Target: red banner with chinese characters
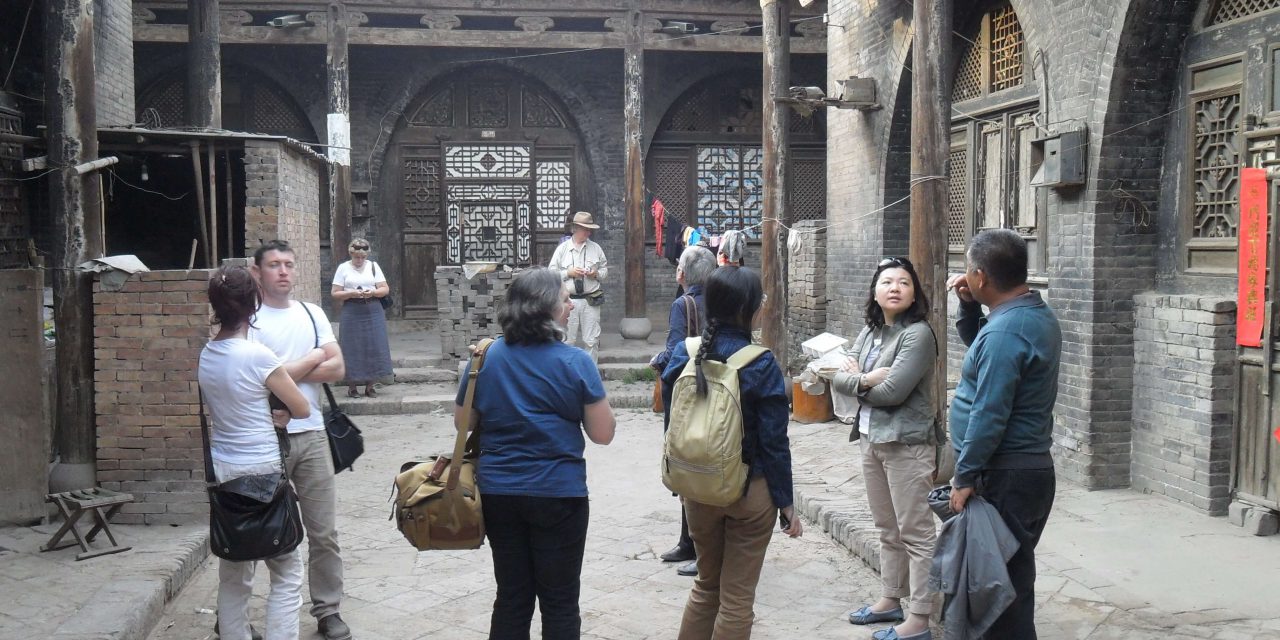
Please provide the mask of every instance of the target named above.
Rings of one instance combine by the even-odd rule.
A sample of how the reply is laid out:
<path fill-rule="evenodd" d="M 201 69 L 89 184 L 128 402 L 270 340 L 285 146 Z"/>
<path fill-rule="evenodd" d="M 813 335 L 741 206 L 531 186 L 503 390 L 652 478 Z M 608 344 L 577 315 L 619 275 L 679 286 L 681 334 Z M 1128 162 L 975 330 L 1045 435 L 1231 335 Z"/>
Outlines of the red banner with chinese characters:
<path fill-rule="evenodd" d="M 1239 238 L 1238 257 L 1239 262 L 1238 277 L 1237 345 L 1260 347 L 1265 317 L 1265 291 L 1267 260 L 1267 189 L 1266 170 L 1258 168 L 1244 168 L 1241 173 Z"/>

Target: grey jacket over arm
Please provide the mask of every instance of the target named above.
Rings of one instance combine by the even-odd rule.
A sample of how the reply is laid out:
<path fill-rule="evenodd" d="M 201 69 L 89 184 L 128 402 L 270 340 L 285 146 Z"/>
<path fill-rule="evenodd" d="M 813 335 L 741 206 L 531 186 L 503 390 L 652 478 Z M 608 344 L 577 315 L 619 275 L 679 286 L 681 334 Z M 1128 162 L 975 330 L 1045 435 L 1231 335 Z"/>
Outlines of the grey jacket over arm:
<path fill-rule="evenodd" d="M 980 496 L 973 496 L 960 513 L 944 523 L 935 546 L 928 587 L 947 596 L 944 611 L 944 640 L 978 640 L 1014 600 L 1016 595 L 1007 571 L 1007 563 L 1020 546 L 995 507 Z"/>
<path fill-rule="evenodd" d="M 880 367 L 889 367 L 889 372 L 880 384 L 859 390 L 862 374 L 837 373 L 832 381 L 833 388 L 847 395 L 856 395 L 861 403 L 872 408 L 868 439 L 870 443 L 938 444 L 940 431 L 935 423 L 935 404 L 932 380 L 938 351 L 937 342 L 928 323 L 922 321 L 909 324 L 900 322 L 880 328 L 882 342 L 878 358 L 863 374 Z M 854 351 L 859 364 L 864 362 L 872 347 L 874 330 L 867 326 L 854 343 Z M 859 428 L 860 415 L 852 428 L 855 434 Z"/>

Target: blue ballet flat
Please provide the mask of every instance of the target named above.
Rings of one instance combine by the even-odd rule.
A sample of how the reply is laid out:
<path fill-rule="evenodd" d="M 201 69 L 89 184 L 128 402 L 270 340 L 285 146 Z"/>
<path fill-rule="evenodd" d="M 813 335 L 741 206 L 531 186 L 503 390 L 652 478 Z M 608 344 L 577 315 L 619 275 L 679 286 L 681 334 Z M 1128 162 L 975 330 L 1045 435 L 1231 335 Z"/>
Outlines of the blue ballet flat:
<path fill-rule="evenodd" d="M 894 627 L 889 628 L 874 632 L 872 635 L 873 640 L 932 640 L 931 630 L 927 629 L 919 633 L 908 636 L 900 636 L 896 631 Z"/>
<path fill-rule="evenodd" d="M 904 614 L 901 607 L 882 612 L 873 612 L 870 605 L 866 605 L 856 611 L 849 613 L 849 622 L 856 625 L 864 625 L 885 622 L 894 622 L 904 620 Z"/>

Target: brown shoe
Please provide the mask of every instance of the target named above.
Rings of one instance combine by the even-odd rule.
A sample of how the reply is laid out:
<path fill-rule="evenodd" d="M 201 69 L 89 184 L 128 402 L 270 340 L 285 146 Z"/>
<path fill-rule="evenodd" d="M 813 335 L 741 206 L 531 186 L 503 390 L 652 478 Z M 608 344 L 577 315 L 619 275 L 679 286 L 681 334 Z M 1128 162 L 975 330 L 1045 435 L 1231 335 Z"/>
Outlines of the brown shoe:
<path fill-rule="evenodd" d="M 373 387 L 366 387 L 365 392 L 366 397 L 374 398 L 378 395 L 376 391 Z"/>

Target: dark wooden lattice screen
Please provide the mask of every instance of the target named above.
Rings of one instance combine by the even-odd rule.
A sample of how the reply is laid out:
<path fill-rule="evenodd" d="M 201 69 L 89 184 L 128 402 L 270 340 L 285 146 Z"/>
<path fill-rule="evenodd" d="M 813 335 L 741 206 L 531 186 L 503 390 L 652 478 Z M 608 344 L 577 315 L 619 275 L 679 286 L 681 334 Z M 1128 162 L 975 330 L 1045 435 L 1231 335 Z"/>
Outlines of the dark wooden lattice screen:
<path fill-rule="evenodd" d="M 791 172 L 791 217 L 793 223 L 805 220 L 825 220 L 826 187 L 825 160 L 797 160 L 793 162 Z"/>
<path fill-rule="evenodd" d="M 1210 25 L 1218 24 L 1242 18 L 1265 11 L 1280 8 L 1280 0 L 1219 0 L 1212 9 L 1208 23 Z"/>
<path fill-rule="evenodd" d="M 1194 101 L 1194 163 L 1193 170 L 1195 194 L 1194 201 L 1193 238 L 1232 238 L 1237 237 L 1240 151 L 1238 142 L 1242 116 L 1239 92 Z"/>
<path fill-rule="evenodd" d="M 968 209 L 967 184 L 968 180 L 968 157 L 967 148 L 962 145 L 953 145 L 949 153 L 948 164 L 949 183 L 948 191 L 947 238 L 950 249 L 962 251 L 966 240 L 966 213 Z"/>
<path fill-rule="evenodd" d="M 982 93 L 982 57 L 981 46 L 971 44 L 958 70 L 954 85 L 952 98 L 953 102 L 957 102 L 979 97 Z"/>
<path fill-rule="evenodd" d="M 688 161 L 683 159 L 665 159 L 656 159 L 653 163 L 653 186 L 656 196 L 661 200 L 668 215 L 685 223 L 689 223 L 688 188 Z"/>
<path fill-rule="evenodd" d="M 436 230 L 440 229 L 440 164 L 438 159 L 414 158 L 410 157 L 403 160 L 403 195 L 405 222 L 406 228 Z"/>
<path fill-rule="evenodd" d="M 316 141 L 316 137 L 305 114 L 282 89 L 263 79 L 247 75 L 243 69 L 236 69 L 227 73 L 224 79 L 223 104 L 223 129 L 291 137 L 304 142 Z M 161 128 L 179 128 L 185 126 L 185 100 L 186 82 L 185 75 L 175 73 L 164 77 L 144 92 L 138 103 L 138 118 L 140 122 L 152 122 L 144 112 L 154 108 Z"/>
<path fill-rule="evenodd" d="M 1005 6 L 993 12 L 991 16 L 991 40 L 990 44 L 991 60 L 991 91 L 998 91 L 1023 84 L 1023 34 L 1017 16 L 1011 6 Z"/>

